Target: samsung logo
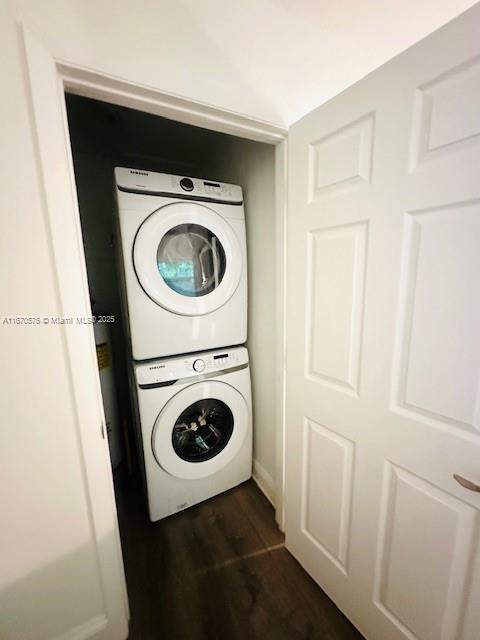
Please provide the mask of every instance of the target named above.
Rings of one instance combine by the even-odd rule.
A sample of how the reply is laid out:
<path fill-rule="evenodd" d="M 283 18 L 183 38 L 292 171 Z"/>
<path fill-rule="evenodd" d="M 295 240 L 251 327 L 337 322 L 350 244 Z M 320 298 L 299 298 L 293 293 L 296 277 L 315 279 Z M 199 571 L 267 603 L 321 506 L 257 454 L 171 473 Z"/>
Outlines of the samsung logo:
<path fill-rule="evenodd" d="M 132 174 L 148 176 L 149 175 L 148 172 L 141 171 L 135 170 L 130 170 L 131 175 Z"/>
<path fill-rule="evenodd" d="M 165 368 L 165 365 L 155 365 L 157 366 L 153 366 L 149 367 L 149 370 L 161 369 Z"/>

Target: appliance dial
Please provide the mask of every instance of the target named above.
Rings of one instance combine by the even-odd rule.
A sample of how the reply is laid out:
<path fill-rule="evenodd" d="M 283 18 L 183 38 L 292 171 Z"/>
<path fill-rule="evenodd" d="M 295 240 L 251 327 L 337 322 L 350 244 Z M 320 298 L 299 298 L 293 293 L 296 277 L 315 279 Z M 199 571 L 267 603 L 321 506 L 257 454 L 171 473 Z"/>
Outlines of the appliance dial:
<path fill-rule="evenodd" d="M 180 181 L 180 185 L 183 190 L 187 191 L 191 191 L 194 189 L 194 185 L 193 181 L 189 178 L 182 178 Z"/>
<path fill-rule="evenodd" d="M 205 361 L 201 359 L 198 359 L 194 361 L 193 365 L 193 369 L 197 372 L 203 372 L 205 368 Z"/>

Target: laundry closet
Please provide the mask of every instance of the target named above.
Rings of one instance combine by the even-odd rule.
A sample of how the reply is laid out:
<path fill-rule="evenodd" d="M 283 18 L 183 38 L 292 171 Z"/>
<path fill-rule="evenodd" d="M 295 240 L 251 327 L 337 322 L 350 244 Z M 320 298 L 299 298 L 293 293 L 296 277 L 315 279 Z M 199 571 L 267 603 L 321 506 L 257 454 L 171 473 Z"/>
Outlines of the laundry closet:
<path fill-rule="evenodd" d="M 172 640 L 350 640 L 447 639 L 477 640 L 480 627 L 480 299 L 478 292 L 480 225 L 480 3 L 466 0 L 444 3 L 350 3 L 348 12 L 333 3 L 144 2 L 140 3 L 13 0 L 2 4 L 4 90 L 2 271 L 3 392 L 1 442 L 2 495 L 0 636 L 14 640 L 149 640 L 157 637 Z M 178 365 L 156 370 L 148 354 L 132 363 L 125 329 L 117 258 L 119 250 L 116 195 L 143 197 L 131 190 L 170 175 L 169 195 L 193 195 L 197 188 L 216 196 L 206 207 L 245 227 L 248 274 L 248 336 L 209 351 L 172 353 Z M 150 410 L 151 438 L 141 442 L 159 456 L 153 418 L 168 404 L 180 425 L 177 449 L 207 425 L 210 407 L 196 405 L 192 415 L 173 404 L 186 386 L 226 384 L 236 391 L 225 403 L 233 415 L 248 404 L 248 372 L 252 375 L 251 480 L 190 506 L 185 496 L 174 494 L 170 515 L 150 512 L 142 485 L 142 462 L 134 415 Z M 190 294 L 197 285 L 188 261 L 188 245 L 173 234 L 149 264 L 157 276 Z M 223 279 L 224 259 L 214 236 L 196 228 L 194 245 L 206 247 L 202 288 Z M 232 416 L 224 410 L 217 448 L 231 435 Z M 141 380 L 143 409 L 131 403 L 130 388 Z M 107 320 L 91 327 L 91 312 Z M 244 215 L 234 200 L 241 187 Z"/>
<path fill-rule="evenodd" d="M 253 438 L 253 453 L 233 449 L 224 481 L 213 486 L 205 469 L 209 464 L 215 472 L 215 453 L 226 455 L 222 441 L 237 437 L 233 429 L 234 416 L 228 406 L 213 409 L 219 424 L 212 427 L 219 440 L 205 458 L 213 458 L 203 465 L 189 465 L 191 452 L 180 453 L 185 459 L 171 469 L 185 480 L 169 488 L 170 474 L 151 480 L 149 495 L 150 518 L 155 521 L 250 478 L 251 469 L 257 483 L 273 505 L 275 501 L 275 428 L 276 248 L 274 146 L 246 140 L 91 99 L 66 94 L 66 103 L 92 312 L 101 321 L 94 326 L 107 430 L 112 463 L 124 476 L 138 480 L 149 466 L 148 452 L 143 456 L 139 434 L 135 428 L 141 414 L 149 423 L 150 433 L 159 407 L 173 402 L 183 371 L 192 370 L 192 383 L 221 371 L 230 371 L 231 378 L 214 382 L 220 391 L 233 384 L 242 396 L 248 397 L 247 412 L 252 407 L 253 425 L 245 442 Z M 133 266 L 133 245 L 157 243 L 152 226 L 134 223 L 128 240 L 117 209 L 125 205 L 131 226 L 131 210 L 149 192 L 134 194 L 139 180 L 164 180 L 166 186 L 154 188 L 163 193 L 175 182 L 180 209 L 200 197 L 188 193 L 195 183 L 205 193 L 204 204 L 217 202 L 232 220 L 224 226 L 227 236 L 236 225 L 246 226 L 246 246 L 242 246 L 242 231 L 222 240 L 228 254 L 246 253 L 248 283 L 245 272 L 230 284 L 234 293 L 227 304 L 218 303 L 197 319 L 187 309 L 194 293 L 180 287 L 192 287 L 191 263 L 181 260 L 183 235 L 168 236 L 163 248 L 159 247 L 157 260 L 166 294 L 173 288 L 173 314 L 157 306 L 158 316 L 150 318 L 142 304 L 152 305 L 155 296 L 137 263 Z M 225 252 L 216 236 L 207 237 L 203 226 L 190 225 L 194 230 L 194 241 L 220 247 L 213 260 L 226 288 Z M 169 444 L 160 433 L 157 451 L 154 428 L 152 466 L 158 469 L 158 459 Z M 155 358 L 169 356 L 167 365 L 174 373 L 160 378 Z M 182 424 L 184 432 L 200 428 L 202 417 L 197 425 L 184 411 Z M 138 305 L 128 287 L 128 263 L 132 264 L 130 276 L 139 290 Z M 152 498 L 152 484 L 165 487 L 164 494 Z M 182 326 L 191 327 L 192 340 L 183 340 Z M 241 316 L 248 306 L 248 339 L 246 323 Z M 180 446 L 186 436 L 181 432 L 174 444 Z M 164 394 L 154 401 L 155 386 Z M 174 307 L 183 292 L 182 309 Z M 160 250 L 168 256 L 167 262 L 161 262 Z M 196 486 L 197 494 L 182 488 Z M 159 511 L 158 503 L 172 503 Z M 214 324 L 215 312 L 224 314 Z M 169 459 L 159 461 L 168 470 Z M 140 393 L 130 392 L 138 383 Z M 252 399 L 248 377 L 248 364 L 251 379 Z M 234 464 L 240 467 L 236 475 L 232 470 Z M 178 249 L 180 257 L 169 259 Z M 130 322 L 125 319 L 127 305 Z M 172 273 L 183 268 L 184 274 Z"/>

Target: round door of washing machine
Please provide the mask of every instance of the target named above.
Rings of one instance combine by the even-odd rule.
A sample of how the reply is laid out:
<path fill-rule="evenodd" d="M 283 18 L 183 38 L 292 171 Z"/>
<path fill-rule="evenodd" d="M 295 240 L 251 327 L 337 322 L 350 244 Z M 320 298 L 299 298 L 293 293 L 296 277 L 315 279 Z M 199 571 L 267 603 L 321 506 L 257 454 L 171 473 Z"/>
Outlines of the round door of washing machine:
<path fill-rule="evenodd" d="M 213 380 L 194 383 L 181 390 L 169 400 L 157 417 L 152 434 L 152 450 L 157 463 L 169 474 L 178 478 L 190 480 L 204 478 L 212 475 L 229 464 L 240 451 L 247 435 L 249 427 L 249 409 L 243 396 L 229 384 Z"/>
<path fill-rule="evenodd" d="M 225 304 L 232 296 L 238 287 L 243 269 L 242 252 L 234 231 L 227 221 L 207 206 L 191 202 L 179 202 L 166 205 L 153 212 L 141 225 L 136 235 L 133 250 L 133 259 L 135 271 L 140 284 L 148 296 L 157 304 L 168 311 L 185 316 L 197 316 L 211 313 Z"/>

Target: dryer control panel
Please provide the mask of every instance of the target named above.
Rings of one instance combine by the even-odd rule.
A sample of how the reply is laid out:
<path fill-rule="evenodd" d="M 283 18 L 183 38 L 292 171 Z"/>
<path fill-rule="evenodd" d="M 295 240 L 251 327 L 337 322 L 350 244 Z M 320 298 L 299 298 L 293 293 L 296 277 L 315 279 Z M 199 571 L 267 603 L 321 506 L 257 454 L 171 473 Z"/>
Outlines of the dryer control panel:
<path fill-rule="evenodd" d="M 220 375 L 234 369 L 248 365 L 248 351 L 243 346 L 193 354 L 188 354 L 182 357 L 176 356 L 135 365 L 135 374 L 138 385 L 142 387 L 156 386 L 162 384 L 172 384 L 177 381 L 205 375 Z"/>
<path fill-rule="evenodd" d="M 115 167 L 115 177 L 117 188 L 121 191 L 133 193 L 171 197 L 182 199 L 206 201 L 237 205 L 241 205 L 243 201 L 242 187 L 236 185 L 197 178 L 134 169 L 123 167 Z"/>

